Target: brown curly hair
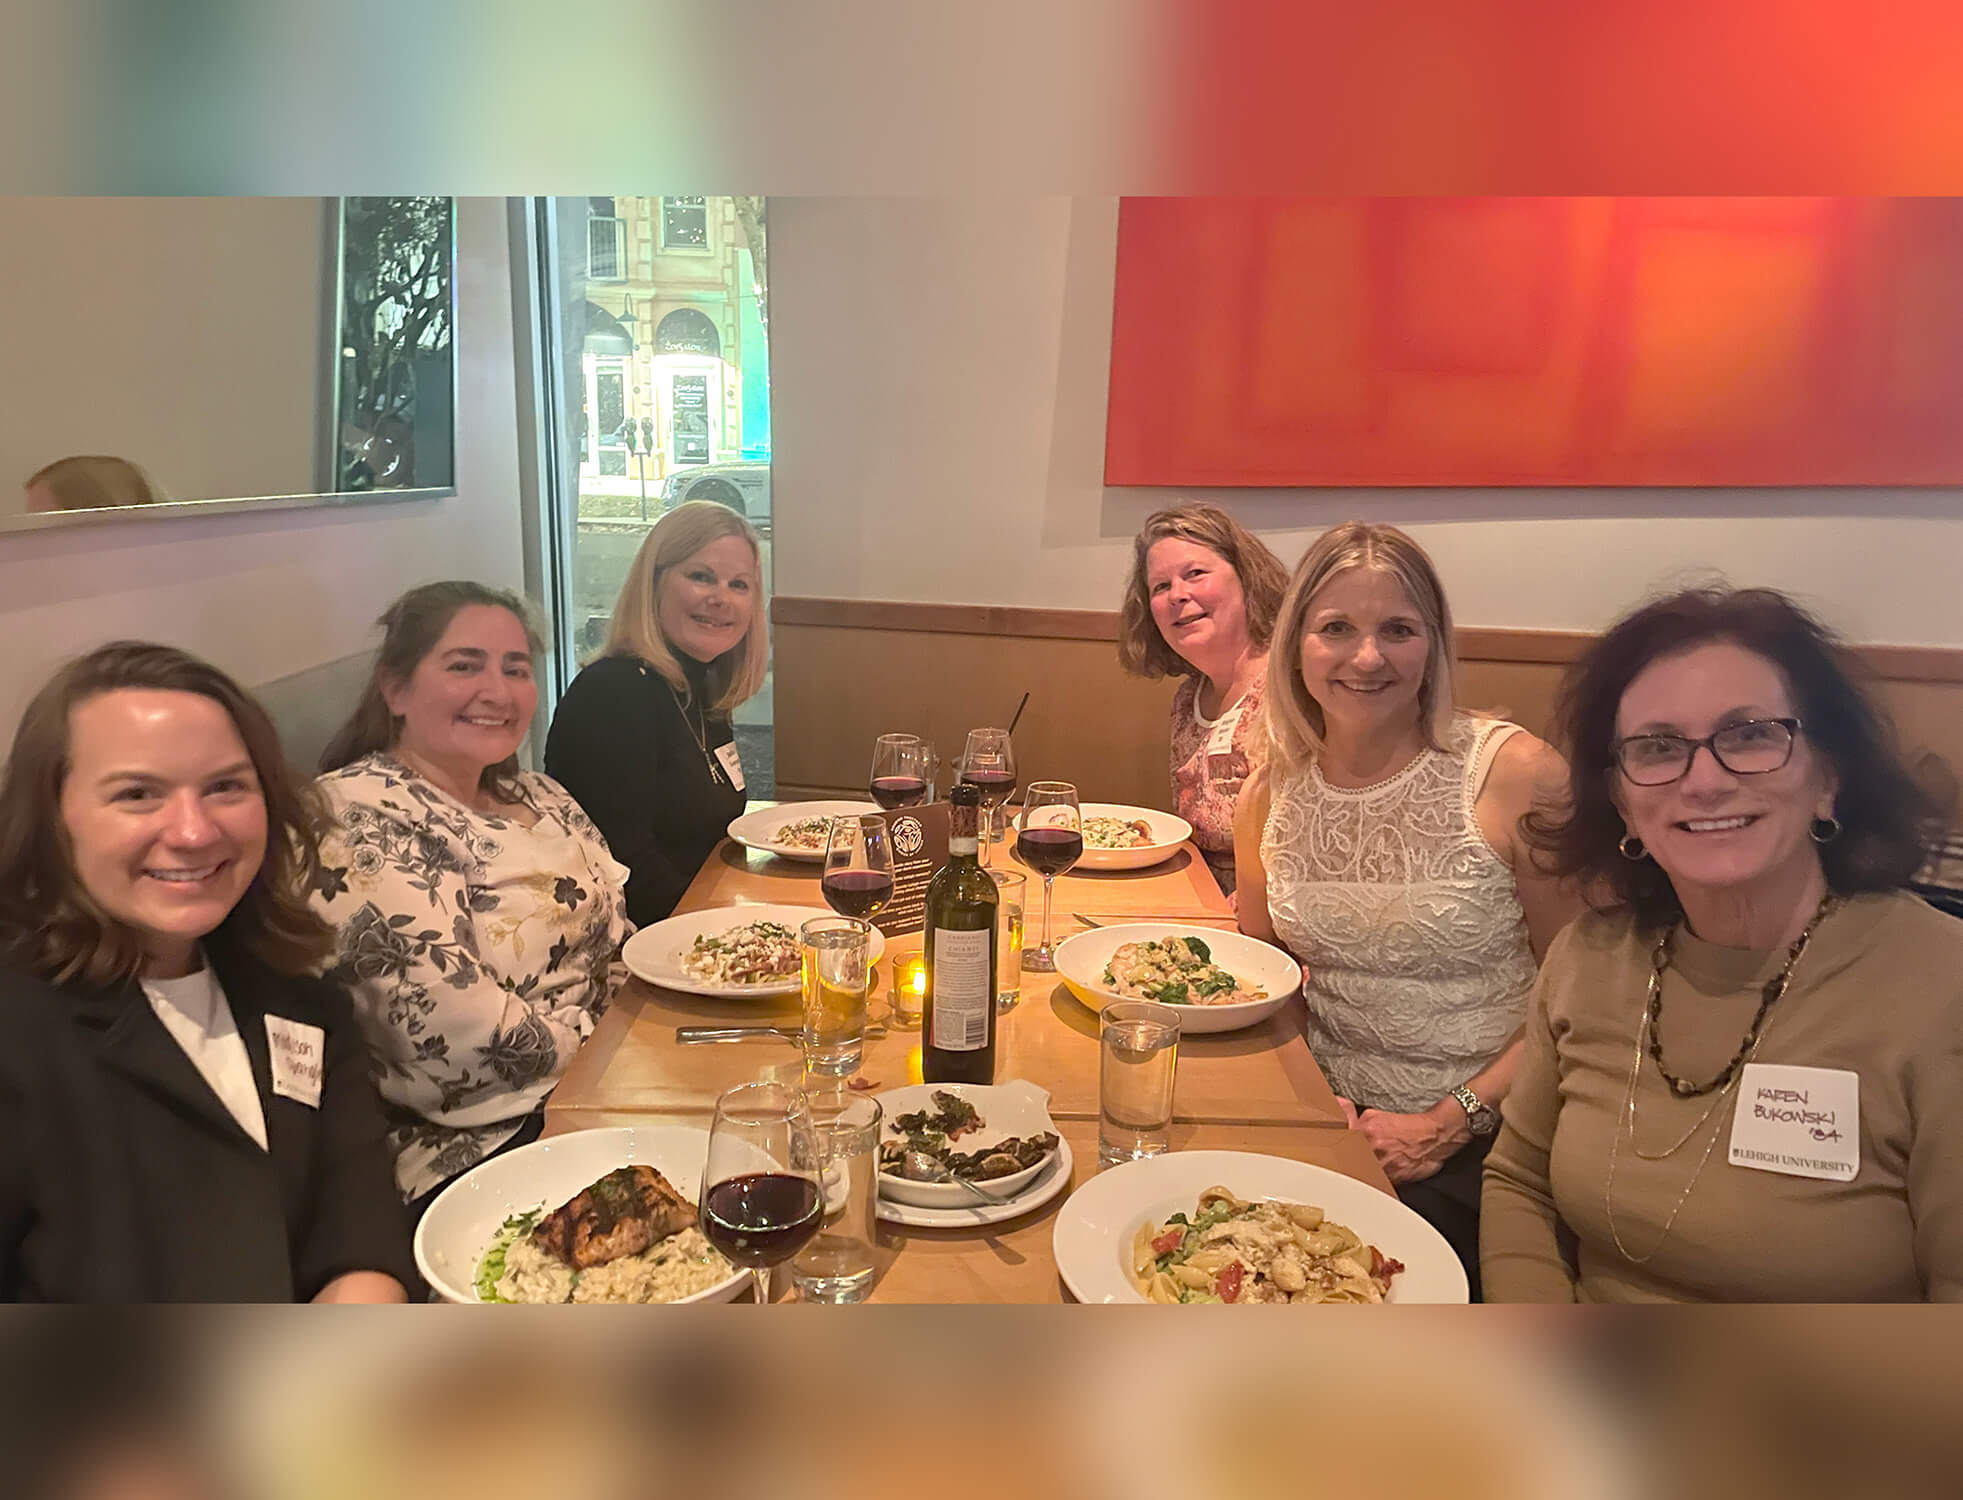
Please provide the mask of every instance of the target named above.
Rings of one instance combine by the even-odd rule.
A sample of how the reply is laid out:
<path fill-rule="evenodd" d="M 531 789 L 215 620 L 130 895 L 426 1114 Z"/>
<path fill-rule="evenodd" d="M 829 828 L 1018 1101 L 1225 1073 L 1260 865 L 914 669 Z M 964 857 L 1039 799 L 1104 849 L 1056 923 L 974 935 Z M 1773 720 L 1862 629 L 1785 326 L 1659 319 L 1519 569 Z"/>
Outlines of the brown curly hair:
<path fill-rule="evenodd" d="M 1617 718 L 1625 690 L 1652 662 L 1714 642 L 1731 642 L 1769 661 L 1782 673 L 1809 742 L 1839 774 L 1834 813 L 1843 831 L 1818 849 L 1828 887 L 1839 894 L 1898 889 L 1908 883 L 1922 862 L 1926 802 L 1897 750 L 1891 721 L 1870 697 L 1840 642 L 1827 627 L 1787 596 L 1774 590 L 1706 587 L 1686 590 L 1648 603 L 1619 621 L 1568 671 L 1558 700 L 1554 739 L 1568 751 L 1571 801 L 1564 813 L 1532 812 L 1524 822 L 1529 840 L 1558 874 L 1576 878 L 1633 910 L 1643 927 L 1656 927 L 1679 919 L 1682 909 L 1668 875 L 1652 860 L 1624 859 L 1617 848 L 1627 829 L 1612 796 Z"/>
<path fill-rule="evenodd" d="M 310 906 L 307 893 L 319 863 L 317 833 L 324 810 L 312 786 L 289 767 L 273 724 L 257 701 L 218 668 L 172 646 L 121 640 L 101 647 L 61 668 L 32 699 L 19 722 L 0 786 L 0 951 L 51 982 L 110 986 L 140 973 L 144 952 L 138 933 L 102 910 L 77 878 L 68 831 L 58 810 L 69 765 L 73 709 L 102 694 L 125 689 L 185 692 L 209 698 L 227 711 L 253 764 L 266 806 L 268 837 L 261 868 L 218 932 L 281 974 L 313 973 L 333 950 L 334 930 Z"/>

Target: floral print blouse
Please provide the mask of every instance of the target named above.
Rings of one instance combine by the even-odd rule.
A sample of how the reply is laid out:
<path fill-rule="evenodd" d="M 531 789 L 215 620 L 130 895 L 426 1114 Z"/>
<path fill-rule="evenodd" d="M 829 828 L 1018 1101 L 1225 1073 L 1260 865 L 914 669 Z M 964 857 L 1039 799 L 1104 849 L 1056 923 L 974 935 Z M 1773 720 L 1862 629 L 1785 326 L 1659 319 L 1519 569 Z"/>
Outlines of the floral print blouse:
<path fill-rule="evenodd" d="M 1176 691 L 1171 716 L 1171 763 L 1175 812 L 1193 826 L 1195 840 L 1225 894 L 1235 890 L 1233 826 L 1238 796 L 1253 768 L 1266 758 L 1266 730 L 1261 711 L 1263 682 L 1259 676 L 1239 701 L 1212 721 L 1199 716 L 1197 701 L 1202 679 L 1189 675 Z"/>
<path fill-rule="evenodd" d="M 608 1002 L 610 965 L 629 929 L 624 910 L 625 868 L 614 861 L 602 836 L 563 788 L 542 774 L 520 773 L 520 790 L 537 822 L 477 813 L 390 755 L 380 752 L 321 777 L 319 784 L 338 823 L 324 838 L 313 904 L 338 930 L 338 953 L 327 976 L 347 988 L 377 1064 L 377 1081 L 389 1119 L 398 1188 L 411 1201 L 491 1155 L 541 1106 Z"/>

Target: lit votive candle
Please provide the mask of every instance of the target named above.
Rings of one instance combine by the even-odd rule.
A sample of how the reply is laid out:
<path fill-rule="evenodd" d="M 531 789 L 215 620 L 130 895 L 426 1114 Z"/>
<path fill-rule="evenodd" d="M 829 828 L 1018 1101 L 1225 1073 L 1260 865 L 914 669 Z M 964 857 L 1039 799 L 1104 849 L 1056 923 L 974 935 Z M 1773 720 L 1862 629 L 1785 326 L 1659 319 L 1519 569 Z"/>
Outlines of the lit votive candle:
<path fill-rule="evenodd" d="M 918 1019 L 923 1012 L 926 981 L 924 956 L 919 950 L 896 954 L 892 961 L 892 1004 L 898 1014 L 909 1019 Z"/>

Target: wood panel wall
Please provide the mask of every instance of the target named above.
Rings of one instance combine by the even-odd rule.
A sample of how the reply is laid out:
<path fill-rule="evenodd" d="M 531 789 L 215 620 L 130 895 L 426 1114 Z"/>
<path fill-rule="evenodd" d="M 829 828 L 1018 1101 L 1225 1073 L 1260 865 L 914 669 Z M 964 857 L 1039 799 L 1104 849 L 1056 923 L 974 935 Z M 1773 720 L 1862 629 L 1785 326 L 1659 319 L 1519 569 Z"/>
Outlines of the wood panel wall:
<path fill-rule="evenodd" d="M 1071 780 L 1087 799 L 1169 807 L 1168 715 L 1174 684 L 1129 678 L 1116 664 L 1117 613 L 780 597 L 773 604 L 777 776 L 782 797 L 863 795 L 873 740 L 880 732 L 909 731 L 931 738 L 950 763 L 971 728 L 1006 724 L 1024 690 L 1032 695 L 1015 738 L 1022 777 Z M 1585 633 L 1466 628 L 1459 632 L 1461 702 L 1504 715 L 1545 734 L 1564 668 L 1590 643 Z M 1963 650 L 1877 645 L 1857 650 L 1880 697 L 1894 715 L 1911 760 L 1930 752 L 1963 769 Z"/>

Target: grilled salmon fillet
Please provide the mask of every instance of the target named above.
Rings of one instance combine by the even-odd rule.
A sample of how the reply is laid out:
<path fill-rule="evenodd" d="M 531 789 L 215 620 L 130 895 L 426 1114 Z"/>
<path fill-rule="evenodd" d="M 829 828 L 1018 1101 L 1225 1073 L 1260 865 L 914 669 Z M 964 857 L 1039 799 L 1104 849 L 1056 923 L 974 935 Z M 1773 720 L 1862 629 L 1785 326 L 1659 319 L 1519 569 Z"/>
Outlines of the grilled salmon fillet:
<path fill-rule="evenodd" d="M 632 1165 L 608 1173 L 538 1223 L 530 1237 L 537 1247 L 576 1269 L 584 1269 L 638 1253 L 658 1241 L 697 1223 L 697 1211 L 657 1170 L 644 1165 Z"/>

